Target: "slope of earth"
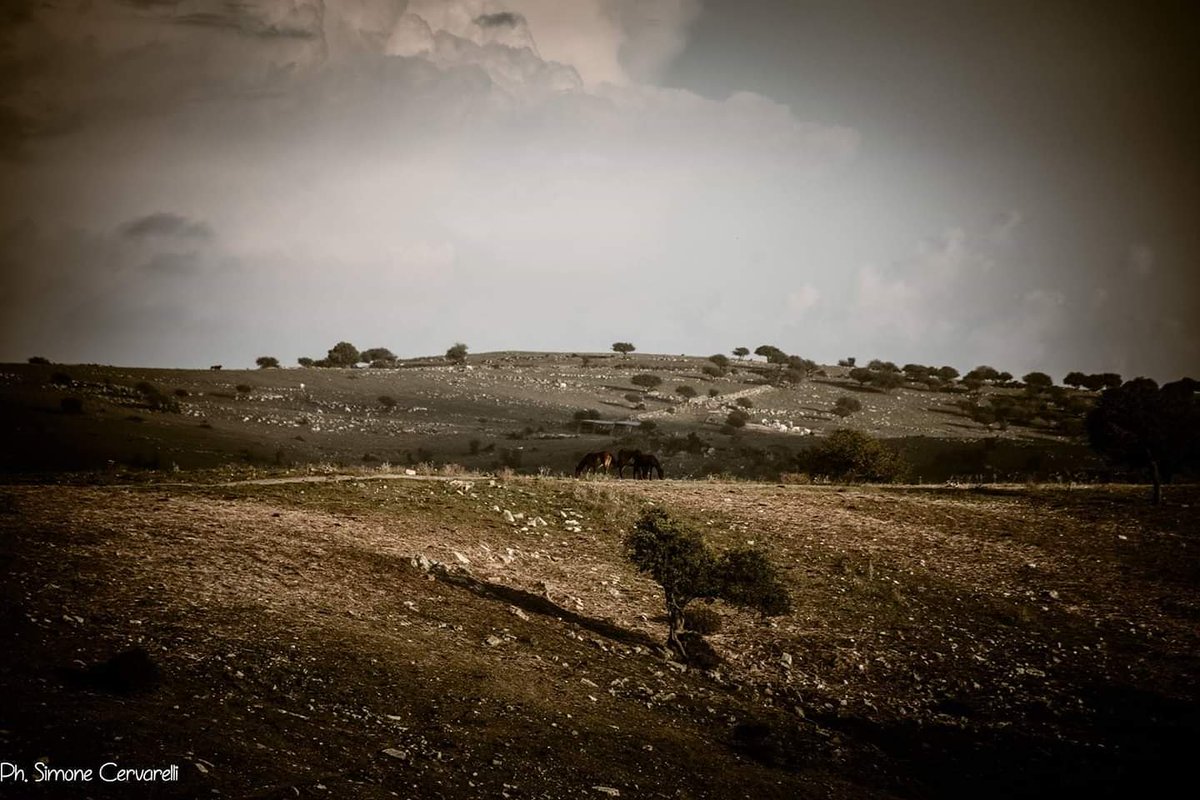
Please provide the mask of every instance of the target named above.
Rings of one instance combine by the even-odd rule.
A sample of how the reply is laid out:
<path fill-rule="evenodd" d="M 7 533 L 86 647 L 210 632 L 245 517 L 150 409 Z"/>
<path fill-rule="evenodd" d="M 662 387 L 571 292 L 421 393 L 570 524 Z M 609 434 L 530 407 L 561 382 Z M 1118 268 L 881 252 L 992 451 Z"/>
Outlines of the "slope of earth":
<path fill-rule="evenodd" d="M 424 359 L 392 369 L 149 370 L 89 365 L 6 365 L 0 369 L 0 411 L 9 429 L 0 457 L 0 471 L 29 472 L 131 467 L 157 470 L 202 468 L 232 463 L 278 466 L 326 462 L 336 464 L 460 464 L 475 470 L 508 468 L 527 473 L 568 473 L 584 452 L 621 447 L 609 430 L 581 429 L 574 415 L 592 411 L 604 420 L 644 424 L 636 444 L 662 453 L 670 475 L 745 474 L 761 476 L 786 472 L 796 452 L 846 422 L 831 412 L 836 399 L 846 394 L 861 398 L 863 408 L 847 424 L 884 438 L 925 437 L 964 451 L 952 459 L 939 452 L 915 458 L 916 473 L 934 481 L 956 472 L 1034 473 L 1045 476 L 1081 462 L 1079 445 L 1024 428 L 990 432 L 954 407 L 957 394 L 902 388 L 887 394 L 861 388 L 844 378 L 844 368 L 828 367 L 828 377 L 785 388 L 765 384 L 770 370 L 761 364 L 737 363 L 721 378 L 703 374 L 708 361 L 693 357 L 498 353 L 473 356 L 461 367 Z M 750 422 L 735 437 L 722 432 L 723 421 L 739 403 L 750 403 Z M 153 409 L 136 387 L 146 382 L 179 407 L 177 412 Z M 637 374 L 651 374 L 663 380 L 657 391 L 642 391 L 630 381 Z M 687 400 L 677 392 L 687 386 L 699 395 Z M 993 446 L 985 452 L 978 442 L 986 438 Z"/>
<path fill-rule="evenodd" d="M 384 478 L 130 487 L 13 486 L 0 488 L 4 661 L 0 663 L 5 759 L 28 765 L 43 757 L 58 766 L 180 764 L 181 781 L 145 787 L 88 785 L 91 796 L 235 797 L 1030 797 L 1085 790 L 1097 797 L 1156 791 L 1182 772 L 1186 749 L 1200 731 L 1194 677 L 1200 664 L 1196 491 L 1180 487 L 1160 509 L 1123 490 L 1012 490 L 989 492 L 818 488 L 716 483 Z M 661 593 L 622 558 L 621 538 L 640 508 L 658 502 L 703 529 L 716 547 L 751 541 L 766 548 L 783 570 L 797 601 L 793 614 L 768 622 L 720 605 L 723 629 L 708 638 L 721 662 L 706 671 L 665 659 Z M 135 645 L 144 648 L 162 675 L 143 687 L 112 687 L 87 668 Z M 80 786 L 40 786 L 34 796 L 80 796 Z"/>

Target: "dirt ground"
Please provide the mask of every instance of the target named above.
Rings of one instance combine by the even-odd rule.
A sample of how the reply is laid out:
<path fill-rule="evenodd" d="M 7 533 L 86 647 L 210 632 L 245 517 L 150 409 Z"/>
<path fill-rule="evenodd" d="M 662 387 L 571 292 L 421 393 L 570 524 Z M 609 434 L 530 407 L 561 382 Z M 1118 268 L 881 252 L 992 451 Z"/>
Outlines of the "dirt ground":
<path fill-rule="evenodd" d="M 178 783 L 3 785 L 5 797 L 677 797 L 911 797 L 1154 796 L 1183 774 L 1200 730 L 1195 676 L 1200 673 L 1200 519 L 1196 487 L 1173 487 L 1163 507 L 1148 506 L 1141 489 L 800 487 L 745 483 L 380 476 L 330 480 L 103 486 L 0 486 L 0 563 L 3 567 L 0 758 L 23 765 L 160 767 L 179 764 Z M 667 659 L 661 592 L 623 558 L 621 540 L 640 507 L 660 503 L 702 529 L 717 548 L 747 541 L 764 546 L 788 576 L 796 611 L 769 621 L 716 604 L 724 627 L 707 638 L 722 662 L 706 670 Z M 133 647 L 143 647 L 158 674 L 114 682 L 97 664 Z"/>

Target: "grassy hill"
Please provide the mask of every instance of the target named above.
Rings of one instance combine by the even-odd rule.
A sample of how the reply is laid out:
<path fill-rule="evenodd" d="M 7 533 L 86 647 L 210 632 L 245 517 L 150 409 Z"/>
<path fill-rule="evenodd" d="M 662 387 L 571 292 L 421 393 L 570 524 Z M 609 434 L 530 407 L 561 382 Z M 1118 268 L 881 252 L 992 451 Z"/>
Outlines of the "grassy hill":
<path fill-rule="evenodd" d="M 846 368 L 830 366 L 796 385 L 777 385 L 778 370 L 759 361 L 733 362 L 724 376 L 705 375 L 706 359 L 684 356 L 528 353 L 474 354 L 460 367 L 438 359 L 416 359 L 385 369 L 296 368 L 256 370 L 155 370 L 86 365 L 17 364 L 0 367 L 0 409 L 12 432 L 0 459 L 0 469 L 10 472 L 111 469 L 194 469 L 235 463 L 276 468 L 310 464 L 400 466 L 457 464 L 473 470 L 512 469 L 526 474 L 569 473 L 582 453 L 632 444 L 659 452 L 669 476 L 696 477 L 715 474 L 772 479 L 795 469 L 795 454 L 838 427 L 851 426 L 888 440 L 910 460 L 913 480 L 940 481 L 969 475 L 979 479 L 1045 479 L 1099 468 L 1079 441 L 1041 419 L 1028 426 L 1001 429 L 976 422 L 962 409 L 963 398 L 1021 394 L 1019 390 L 988 387 L 975 396 L 951 385 L 938 392 L 913 382 L 886 393 L 851 381 Z M 642 422 L 642 428 L 627 442 L 579 425 L 575 416 L 591 412 L 602 420 Z M 838 397 L 858 398 L 863 409 L 844 419 L 832 412 Z M 748 411 L 749 423 L 735 434 L 723 430 L 726 417 L 736 408 Z M 631 381 L 638 374 L 652 374 L 663 381 L 648 393 Z M 146 384 L 169 402 L 148 402 Z M 687 400 L 675 390 L 690 386 L 698 396 Z"/>

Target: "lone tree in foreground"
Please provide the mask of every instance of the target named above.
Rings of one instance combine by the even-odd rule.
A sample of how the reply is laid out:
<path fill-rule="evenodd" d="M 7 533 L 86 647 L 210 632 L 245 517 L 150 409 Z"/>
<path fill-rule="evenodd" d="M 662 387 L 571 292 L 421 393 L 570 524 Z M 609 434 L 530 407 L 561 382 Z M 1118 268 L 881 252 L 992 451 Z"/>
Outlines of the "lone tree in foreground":
<path fill-rule="evenodd" d="M 626 342 L 616 342 L 612 344 L 611 349 L 615 352 L 622 354 L 624 356 L 628 356 L 628 354 L 636 350 L 636 348 L 632 343 Z"/>
<path fill-rule="evenodd" d="M 267 356 L 261 356 L 256 359 L 256 364 L 260 369 L 277 368 L 280 366 L 279 360 L 275 357 Z"/>
<path fill-rule="evenodd" d="M 1187 378 L 1160 387 L 1150 378 L 1136 378 L 1119 387 L 1106 389 L 1086 418 L 1086 428 L 1091 446 L 1113 461 L 1132 468 L 1148 471 L 1152 484 L 1152 503 L 1161 503 L 1161 483 L 1170 482 L 1175 472 L 1200 464 L 1200 402 L 1196 399 L 1197 381 Z"/>
<path fill-rule="evenodd" d="M 691 529 L 660 507 L 651 507 L 642 513 L 625 541 L 627 555 L 639 571 L 652 577 L 663 588 L 668 624 L 668 644 L 686 659 L 687 655 L 679 636 L 686 606 L 695 599 L 713 600 L 720 599 L 732 605 L 758 611 L 764 616 L 779 616 L 791 611 L 791 598 L 776 569 L 762 550 L 746 547 L 732 549 L 719 556 L 708 547 L 700 533 Z"/>
<path fill-rule="evenodd" d="M 467 345 L 461 342 L 455 344 L 446 351 L 445 358 L 454 363 L 461 363 L 465 362 L 468 351 Z"/>

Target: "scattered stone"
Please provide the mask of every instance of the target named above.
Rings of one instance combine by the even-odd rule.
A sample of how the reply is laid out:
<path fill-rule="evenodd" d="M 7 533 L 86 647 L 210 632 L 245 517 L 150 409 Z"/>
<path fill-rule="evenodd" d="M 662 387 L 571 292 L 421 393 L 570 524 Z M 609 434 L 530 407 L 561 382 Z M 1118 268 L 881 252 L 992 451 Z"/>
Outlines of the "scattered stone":
<path fill-rule="evenodd" d="M 409 756 L 407 751 L 396 748 L 386 748 L 381 752 L 385 755 L 400 760 L 407 760 Z"/>
<path fill-rule="evenodd" d="M 462 564 L 469 565 L 470 561 L 468 557 L 461 553 L 457 551 L 452 551 L 454 556 L 456 560 Z"/>
<path fill-rule="evenodd" d="M 597 785 L 592 787 L 594 790 L 612 797 L 620 797 L 620 792 L 618 789 L 611 787 Z"/>
<path fill-rule="evenodd" d="M 528 621 L 529 617 L 528 614 L 518 607 L 516 606 L 510 606 L 509 611 L 515 616 L 524 621 Z"/>
<path fill-rule="evenodd" d="M 503 643 L 503 641 L 501 638 L 494 635 L 488 635 L 484 641 L 485 646 L 492 647 L 496 647 Z"/>

